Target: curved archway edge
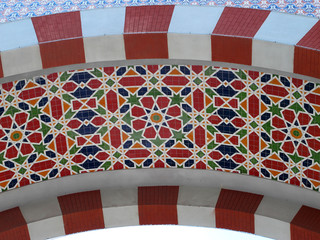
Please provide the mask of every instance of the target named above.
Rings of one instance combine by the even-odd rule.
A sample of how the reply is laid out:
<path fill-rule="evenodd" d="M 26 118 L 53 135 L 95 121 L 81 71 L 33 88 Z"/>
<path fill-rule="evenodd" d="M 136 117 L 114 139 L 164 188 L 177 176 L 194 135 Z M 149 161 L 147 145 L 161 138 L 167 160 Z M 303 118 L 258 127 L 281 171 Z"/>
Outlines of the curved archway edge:
<path fill-rule="evenodd" d="M 272 71 L 286 72 L 286 75 L 303 76 L 314 78 L 319 78 L 320 74 L 317 63 L 319 58 L 319 44 L 320 38 L 314 33 L 319 32 L 320 24 L 316 18 L 279 13 L 262 10 L 250 9 L 210 7 L 188 7 L 164 5 L 166 6 L 147 6 L 103 9 L 90 11 L 63 13 L 33 18 L 0 25 L 0 32 L 3 37 L 0 43 L 1 60 L 0 75 L 4 81 L 10 81 L 11 77 L 28 76 L 45 72 L 52 72 L 52 68 L 71 65 L 78 64 L 88 64 L 109 61 L 120 61 L 136 59 L 162 59 L 224 62 L 258 68 L 265 68 Z M 56 30 L 54 24 L 63 21 L 64 31 Z M 149 14 L 158 14 L 151 24 L 144 20 L 148 18 Z M 249 18 L 255 19 L 255 21 L 245 21 Z M 135 17 L 138 13 L 139 19 Z"/>
<path fill-rule="evenodd" d="M 2 196 L 1 209 L 19 206 L 0 213 L 0 222 L 9 214 L 16 217 L 10 219 L 0 234 L 5 239 L 12 239 L 20 234 L 21 239 L 43 239 L 82 231 L 112 227 L 152 224 L 173 224 L 217 227 L 249 232 L 277 239 L 316 239 L 319 235 L 318 223 L 314 221 L 320 217 L 320 210 L 305 206 L 307 205 L 319 208 L 319 194 L 303 189 L 268 180 L 235 174 L 212 171 L 177 169 L 143 169 L 126 171 L 99 172 L 57 179 L 36 184 L 8 192 Z M 56 186 L 65 186 L 60 189 Z"/>

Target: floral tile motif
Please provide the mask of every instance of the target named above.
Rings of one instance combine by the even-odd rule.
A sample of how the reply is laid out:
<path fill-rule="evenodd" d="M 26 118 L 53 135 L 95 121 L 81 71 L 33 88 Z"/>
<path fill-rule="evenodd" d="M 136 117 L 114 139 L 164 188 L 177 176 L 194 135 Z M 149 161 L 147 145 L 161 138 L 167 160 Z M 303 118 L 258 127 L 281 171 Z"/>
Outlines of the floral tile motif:
<path fill-rule="evenodd" d="M 174 1 L 165 0 L 155 1 L 146 0 L 142 1 L 122 1 L 118 0 L 114 1 L 82 0 L 83 1 L 75 0 L 58 0 L 60 1 L 50 0 L 35 1 L 25 0 L 20 1 L 14 0 L 4 0 L 0 2 L 0 24 L 9 21 L 14 21 L 20 19 L 33 17 L 64 12 L 112 7 L 138 6 L 145 5 L 171 5 L 173 4 L 178 5 L 225 6 L 264 9 L 283 12 L 294 14 L 306 15 L 316 17 L 320 17 L 320 2 L 315 0 L 287 0 L 281 1 L 269 0 L 265 1 L 259 0 L 251 0 L 247 1 L 239 0 L 215 0 L 193 1 L 185 1 L 180 0 Z"/>
<path fill-rule="evenodd" d="M 54 178 L 89 172 L 136 168 L 185 168 L 215 170 L 251 175 L 287 183 L 319 191 L 320 177 L 320 85 L 308 81 L 264 73 L 235 69 L 206 66 L 166 65 L 139 65 L 88 69 L 84 70 L 63 72 L 2 84 L 0 99 L 0 187 L 2 191 Z"/>

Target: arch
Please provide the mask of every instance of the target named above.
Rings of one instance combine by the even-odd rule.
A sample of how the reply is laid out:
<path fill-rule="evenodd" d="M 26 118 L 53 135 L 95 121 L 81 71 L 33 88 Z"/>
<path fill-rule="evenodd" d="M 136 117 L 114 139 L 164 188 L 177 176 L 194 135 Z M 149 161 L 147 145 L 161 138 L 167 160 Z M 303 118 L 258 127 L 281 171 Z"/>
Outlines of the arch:
<path fill-rule="evenodd" d="M 271 70 L 282 74 L 310 79 L 319 78 L 318 60 L 319 56 L 319 24 L 318 19 L 304 16 L 300 16 L 254 9 L 247 9 L 224 7 L 198 7 L 165 5 L 166 6 L 148 6 L 104 9 L 79 12 L 63 13 L 32 18 L 10 23 L 2 24 L 0 30 L 3 36 L 0 43 L 1 59 L 0 77 L 5 81 L 68 69 L 86 68 L 93 65 L 98 65 L 136 59 L 159 59 L 204 61 L 218 63 L 229 63 L 233 66 L 249 68 L 266 71 Z M 158 15 L 153 22 L 148 23 L 147 19 L 150 13 Z M 52 31 L 54 24 L 62 24 L 64 29 Z M 138 13 L 141 22 L 136 21 Z M 232 18 L 236 22 L 229 22 Z"/>
<path fill-rule="evenodd" d="M 224 228 L 253 233 L 276 239 L 318 239 L 320 210 L 302 205 L 306 204 L 318 207 L 319 203 L 318 193 L 272 181 L 236 174 L 198 170 L 176 169 L 142 169 L 129 171 L 119 171 L 106 174 L 99 172 L 56 179 L 35 185 L 30 185 L 18 190 L 9 191 L 4 197 L 1 207 L 6 209 L 12 206 L 19 206 L 0 213 L 0 220 L 9 215 L 16 217 L 10 219 L 0 233 L 3 239 L 29 239 L 33 240 L 44 239 L 89 230 L 114 227 L 150 224 L 173 224 Z M 65 188 L 57 188 L 58 184 Z"/>
<path fill-rule="evenodd" d="M 248 224 L 234 227 L 228 220 L 217 226 L 264 234 L 270 234 L 252 226 L 261 224 L 285 226 L 286 230 L 276 232 L 275 238 L 308 239 L 319 239 L 319 226 L 315 222 L 304 220 L 306 215 L 319 219 L 318 193 L 320 182 L 319 167 L 319 87 L 316 83 L 319 77 L 318 58 L 318 19 L 251 9 L 165 6 L 144 6 L 66 13 L 40 17 L 0 25 L 0 30 L 5 37 L 0 40 L 2 85 L 1 126 L 1 164 L 0 179 L 1 191 L 16 188 L 0 195 L 8 204 L 0 214 L 3 238 L 15 237 L 22 233 L 26 239 L 37 231 L 33 226 L 41 226 L 51 219 L 44 217 L 31 224 L 27 219 L 39 209 L 25 207 L 27 190 L 52 183 L 57 188 L 60 180 L 65 183 L 87 178 L 85 172 L 136 168 L 191 168 L 202 169 L 197 186 L 211 170 L 241 173 L 236 178 L 247 174 L 259 177 L 250 179 L 250 185 L 262 180 L 265 187 L 271 183 L 261 178 L 277 180 L 284 190 L 285 201 L 269 192 L 273 200 L 261 196 L 266 194 L 254 188 L 226 187 L 222 181 L 214 188 L 202 188 L 202 192 L 215 192 L 216 199 L 223 199 L 226 193 L 226 201 L 211 202 L 210 210 L 219 209 L 214 216 L 237 216 Z M 255 196 L 256 208 L 248 209 L 249 205 L 234 209 L 234 205 L 224 205 L 230 198 L 229 194 L 242 197 Z M 172 189 L 177 195 L 184 186 L 172 174 L 165 185 L 161 179 L 152 189 Z M 285 205 L 288 200 L 295 211 L 269 216 L 266 211 L 273 204 Z M 51 198 L 57 208 L 57 196 L 67 195 L 58 199 L 89 195 L 79 190 L 56 195 Z M 298 202 L 287 196 L 289 188 L 294 190 L 294 197 L 313 195 Z M 66 205 L 67 216 L 77 215 L 78 210 Z M 24 203 L 13 200 L 14 191 L 24 196 Z M 180 169 L 182 179 L 187 180 L 193 173 Z M 93 188 L 83 191 L 92 191 L 98 205 L 100 192 Z M 102 207 L 87 207 L 85 212 L 101 212 Z M 6 223 L 7 214 L 14 214 L 18 220 Z M 64 29 L 50 29 L 54 24 L 64 22 Z M 137 183 L 134 188 L 147 189 L 145 183 Z M 268 201 L 263 208 L 259 213 L 260 201 Z M 152 174 L 159 170 L 164 178 L 165 169 L 152 170 Z M 32 77 L 12 83 L 12 79 Z M 142 21 L 151 15 L 156 16 L 150 21 Z M 66 221 L 64 218 L 64 233 L 74 232 L 66 230 Z M 197 16 L 198 21 L 190 21 L 190 16 Z M 25 216 L 22 211 L 32 211 L 31 215 Z M 195 209 L 180 213 L 186 216 Z M 100 228 L 105 226 L 100 215 Z M 286 38 L 278 34 L 285 30 Z M 198 203 L 194 202 L 189 205 L 194 208 Z M 230 18 L 238 20 L 230 24 Z M 18 29 L 14 33 L 9 28 Z M 28 199 L 36 205 L 36 200 Z"/>

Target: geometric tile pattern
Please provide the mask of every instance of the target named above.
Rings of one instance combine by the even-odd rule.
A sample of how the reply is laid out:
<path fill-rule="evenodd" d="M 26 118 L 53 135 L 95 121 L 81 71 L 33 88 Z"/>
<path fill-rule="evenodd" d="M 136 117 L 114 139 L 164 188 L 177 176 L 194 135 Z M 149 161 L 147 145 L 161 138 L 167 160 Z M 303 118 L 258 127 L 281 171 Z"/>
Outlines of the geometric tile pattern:
<path fill-rule="evenodd" d="M 209 66 L 171 65 L 138 65 L 132 66 L 109 67 L 54 73 L 49 75 L 2 84 L 0 90 L 0 187 L 2 191 L 50 179 L 76 174 L 99 171 L 138 168 L 180 168 L 203 169 L 230 172 L 255 176 L 274 180 L 318 191 L 320 182 L 320 85 L 299 79 L 259 72 Z"/>
<path fill-rule="evenodd" d="M 181 5 L 198 5 L 203 6 L 207 5 L 214 6 L 224 6 L 262 9 L 266 9 L 274 11 L 287 12 L 287 13 L 304 15 L 316 17 L 320 17 L 320 5 L 319 1 L 313 0 L 296 0 L 274 1 L 251 0 L 247 1 L 229 0 L 215 0 L 211 1 L 207 0 L 201 1 L 186 1 L 178 0 L 173 2 L 167 0 L 156 2 L 148 0 L 144 1 L 136 1 L 132 2 L 124 1 L 83 1 L 68 0 L 56 1 L 51 1 L 47 0 L 41 1 L 35 1 L 22 0 L 18 1 L 3 1 L 0 5 L 0 23 L 10 21 L 14 21 L 20 19 L 57 13 L 81 10 L 96 9 L 112 7 L 131 6 L 154 5 L 166 5 L 170 4 Z"/>

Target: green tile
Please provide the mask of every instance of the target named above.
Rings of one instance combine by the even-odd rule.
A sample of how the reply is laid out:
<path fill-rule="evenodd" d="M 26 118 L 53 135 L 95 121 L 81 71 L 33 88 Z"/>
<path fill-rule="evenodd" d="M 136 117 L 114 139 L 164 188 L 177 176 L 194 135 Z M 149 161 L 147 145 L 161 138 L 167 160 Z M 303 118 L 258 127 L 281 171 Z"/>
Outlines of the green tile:
<path fill-rule="evenodd" d="M 122 155 L 118 152 L 116 152 L 113 156 L 117 158 L 118 158 Z"/>
<path fill-rule="evenodd" d="M 250 85 L 250 88 L 254 91 L 258 89 L 257 85 L 253 83 L 253 84 Z"/>
<path fill-rule="evenodd" d="M 113 116 L 110 120 L 112 123 L 115 123 L 119 120 L 117 118 Z"/>
<path fill-rule="evenodd" d="M 259 162 L 254 158 L 253 158 L 250 160 L 252 164 L 253 163 L 254 165 Z"/>
<path fill-rule="evenodd" d="M 295 173 L 295 174 L 299 172 L 299 170 L 296 166 L 290 169 Z"/>
<path fill-rule="evenodd" d="M 115 82 L 113 80 L 109 79 L 106 83 L 107 85 L 111 87 L 112 86 L 113 86 Z"/>
<path fill-rule="evenodd" d="M 161 156 L 163 153 L 159 150 L 158 150 L 154 153 L 158 156 Z"/>
<path fill-rule="evenodd" d="M 200 115 L 198 115 L 195 119 L 199 122 L 203 121 L 204 118 Z"/>
<path fill-rule="evenodd" d="M 154 86 L 158 81 L 158 79 L 157 79 L 154 77 L 150 79 L 150 81 Z"/>
<path fill-rule="evenodd" d="M 294 94 L 293 92 L 293 96 L 297 99 L 301 97 L 301 95 L 297 90 Z"/>
<path fill-rule="evenodd" d="M 4 99 L 8 102 L 12 102 L 14 98 L 14 97 L 10 95 L 6 97 L 8 98 Z"/>
<path fill-rule="evenodd" d="M 54 87 L 53 85 L 50 89 L 51 92 L 56 93 L 59 88 L 58 87 L 54 85 Z"/>
<path fill-rule="evenodd" d="M 27 170 L 24 168 L 20 168 L 19 173 L 23 175 Z"/>
<path fill-rule="evenodd" d="M 254 129 L 259 125 L 254 121 L 250 123 L 250 126 Z"/>
<path fill-rule="evenodd" d="M 204 156 L 205 154 L 201 151 L 200 150 L 197 154 L 197 156 L 201 157 L 200 158 Z"/>
<path fill-rule="evenodd" d="M 202 83 L 202 82 L 203 81 L 198 78 L 197 78 L 193 81 L 198 85 Z"/>
<path fill-rule="evenodd" d="M 67 160 L 63 158 L 60 162 L 61 164 L 65 165 L 68 161 Z"/>
<path fill-rule="evenodd" d="M 63 127 L 63 125 L 59 123 L 55 125 L 55 127 L 58 131 L 59 130 Z"/>

